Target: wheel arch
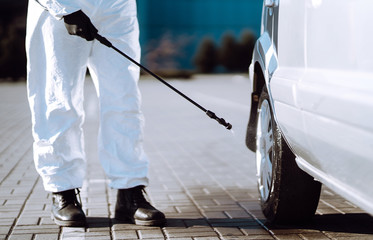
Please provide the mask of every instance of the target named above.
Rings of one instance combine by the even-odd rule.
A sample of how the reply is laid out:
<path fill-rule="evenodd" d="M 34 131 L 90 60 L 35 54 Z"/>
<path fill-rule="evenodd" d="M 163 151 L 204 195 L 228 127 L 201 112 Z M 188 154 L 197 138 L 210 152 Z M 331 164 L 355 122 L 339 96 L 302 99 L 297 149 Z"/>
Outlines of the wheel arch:
<path fill-rule="evenodd" d="M 252 73 L 253 74 L 252 78 L 253 78 L 252 88 L 251 101 L 251 107 L 249 120 L 247 129 L 246 138 L 246 146 L 252 151 L 256 151 L 256 130 L 257 124 L 256 120 L 257 116 L 257 111 L 258 103 L 261 92 L 263 88 L 266 84 L 266 82 L 261 64 L 258 61 L 254 63 L 254 69 Z"/>
<path fill-rule="evenodd" d="M 249 120 L 246 135 L 246 146 L 252 151 L 256 151 L 256 125 L 257 110 L 259 98 L 262 90 L 264 86 L 266 86 L 270 95 L 270 90 L 269 83 L 272 76 L 278 67 L 278 62 L 277 51 L 275 46 L 268 33 L 264 32 L 257 41 L 254 49 L 252 62 L 249 69 L 249 72 L 252 85 L 251 103 L 251 107 Z M 270 96 L 270 103 L 273 111 L 274 111 L 272 98 Z"/>

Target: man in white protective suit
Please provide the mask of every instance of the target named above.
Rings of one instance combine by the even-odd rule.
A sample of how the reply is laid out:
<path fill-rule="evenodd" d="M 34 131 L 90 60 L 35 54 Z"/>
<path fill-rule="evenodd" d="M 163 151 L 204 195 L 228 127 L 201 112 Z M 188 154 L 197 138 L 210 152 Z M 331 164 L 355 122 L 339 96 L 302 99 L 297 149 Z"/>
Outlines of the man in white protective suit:
<path fill-rule="evenodd" d="M 161 225 L 165 223 L 165 215 L 150 204 L 144 196 L 144 189 L 148 184 L 148 161 L 142 146 L 143 115 L 140 110 L 140 95 L 138 87 L 139 69 L 114 51 L 95 40 L 97 30 L 117 47 L 139 62 L 140 57 L 139 34 L 136 4 L 136 0 L 30 0 L 28 9 L 26 47 L 28 60 L 27 71 L 28 97 L 32 116 L 32 131 L 34 139 L 34 160 L 36 168 L 42 179 L 45 190 L 52 193 L 52 217 L 57 224 L 63 226 L 85 226 L 86 217 L 76 196 L 82 186 L 86 168 L 82 127 L 84 119 L 83 100 L 83 88 L 86 71 L 89 68 L 99 98 L 100 116 L 99 138 L 98 143 L 100 161 L 110 181 L 110 186 L 118 190 L 115 211 L 115 219 L 142 225 Z"/>

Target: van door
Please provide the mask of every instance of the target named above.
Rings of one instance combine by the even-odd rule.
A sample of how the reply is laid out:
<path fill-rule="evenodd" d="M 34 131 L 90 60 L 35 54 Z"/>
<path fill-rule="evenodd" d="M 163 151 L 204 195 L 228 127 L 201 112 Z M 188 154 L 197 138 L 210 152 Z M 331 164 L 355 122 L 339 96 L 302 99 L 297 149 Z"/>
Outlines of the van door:
<path fill-rule="evenodd" d="M 279 9 L 278 30 L 278 51 L 278 67 L 274 73 L 270 82 L 270 89 L 273 100 L 275 110 L 276 120 L 285 138 L 288 142 L 294 152 L 308 160 L 312 160 L 308 156 L 313 154 L 309 150 L 309 145 L 305 137 L 301 108 L 298 103 L 298 97 L 297 93 L 299 83 L 304 75 L 305 69 L 305 53 L 304 49 L 305 39 L 305 1 L 293 0 L 281 0 Z"/>
<path fill-rule="evenodd" d="M 354 202 L 358 202 L 369 211 L 373 212 L 373 188 L 367 186 L 373 179 L 371 172 L 373 165 L 372 159 L 373 153 L 373 60 L 372 56 L 373 48 L 371 41 L 373 37 L 373 31 L 371 27 L 373 2 L 360 0 L 350 1 L 331 0 L 325 1 L 308 0 L 306 5 L 305 52 L 305 58 L 306 72 L 297 87 L 298 103 L 302 111 L 305 135 L 314 156 L 313 165 L 317 165 L 332 188 Z"/>

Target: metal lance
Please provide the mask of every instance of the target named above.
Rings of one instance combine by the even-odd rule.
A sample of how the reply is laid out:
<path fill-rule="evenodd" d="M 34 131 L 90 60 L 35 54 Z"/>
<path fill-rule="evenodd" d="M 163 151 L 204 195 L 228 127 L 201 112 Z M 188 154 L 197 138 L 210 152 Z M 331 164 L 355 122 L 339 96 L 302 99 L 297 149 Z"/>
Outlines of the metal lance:
<path fill-rule="evenodd" d="M 144 66 L 139 63 L 129 56 L 117 48 L 109 41 L 104 37 L 100 35 L 97 33 L 95 37 L 100 43 L 108 47 L 113 49 L 121 55 L 123 56 L 136 65 L 155 78 L 187 100 L 194 105 L 206 113 L 206 115 L 213 119 L 214 119 L 220 124 L 224 126 L 228 130 L 232 129 L 232 125 L 231 124 L 227 122 L 222 118 L 217 117 L 215 113 L 211 111 L 206 109 L 196 102 L 174 87 L 168 83 L 163 79 L 154 73 Z"/>

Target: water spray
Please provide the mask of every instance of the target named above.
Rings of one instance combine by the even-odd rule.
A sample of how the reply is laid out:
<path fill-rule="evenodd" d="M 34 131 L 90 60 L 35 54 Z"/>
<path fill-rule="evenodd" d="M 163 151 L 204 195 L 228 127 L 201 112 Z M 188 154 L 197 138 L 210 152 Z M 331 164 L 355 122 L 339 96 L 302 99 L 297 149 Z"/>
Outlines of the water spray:
<path fill-rule="evenodd" d="M 113 47 L 112 43 L 102 36 L 97 33 L 95 37 L 100 43 L 108 47 L 113 49 L 117 52 L 142 69 L 155 78 L 174 91 L 204 112 L 206 113 L 206 115 L 215 120 L 220 124 L 224 126 L 224 127 L 229 130 L 233 129 L 231 124 L 227 122 L 222 118 L 217 117 L 215 113 L 211 111 L 206 109 L 196 102 L 168 83 L 163 79 L 154 73 L 144 66 L 139 63 L 129 56 L 114 46 Z"/>

